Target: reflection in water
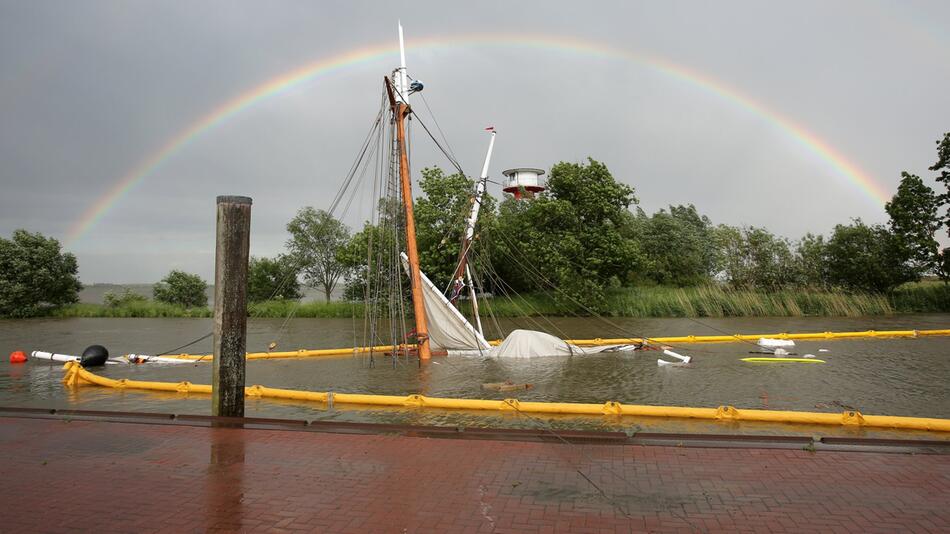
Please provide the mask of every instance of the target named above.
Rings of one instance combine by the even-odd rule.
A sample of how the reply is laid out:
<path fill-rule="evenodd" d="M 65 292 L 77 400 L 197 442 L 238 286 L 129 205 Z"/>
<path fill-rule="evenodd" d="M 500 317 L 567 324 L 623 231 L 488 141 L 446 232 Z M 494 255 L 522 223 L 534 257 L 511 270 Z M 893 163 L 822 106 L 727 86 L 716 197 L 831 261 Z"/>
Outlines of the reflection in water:
<path fill-rule="evenodd" d="M 430 383 L 432 372 L 432 367 L 435 365 L 441 365 L 441 362 L 425 361 L 419 359 L 418 384 L 418 393 L 422 395 L 430 395 Z"/>
<path fill-rule="evenodd" d="M 206 516 L 205 531 L 217 530 L 236 531 L 240 529 L 243 521 L 245 449 L 244 433 L 226 425 L 212 427 L 211 432 L 210 458 L 205 479 L 205 512 Z"/>

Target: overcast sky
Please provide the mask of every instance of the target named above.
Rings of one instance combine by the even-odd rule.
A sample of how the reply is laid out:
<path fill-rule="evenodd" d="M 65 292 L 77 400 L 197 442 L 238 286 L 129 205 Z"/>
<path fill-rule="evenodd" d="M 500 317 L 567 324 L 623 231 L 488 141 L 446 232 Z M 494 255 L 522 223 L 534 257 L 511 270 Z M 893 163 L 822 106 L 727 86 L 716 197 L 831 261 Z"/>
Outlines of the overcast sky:
<path fill-rule="evenodd" d="M 236 97 L 304 65 L 366 47 L 396 44 L 396 21 L 401 18 L 407 34 L 409 74 L 426 82 L 425 97 L 467 173 L 478 175 L 487 141 L 483 128 L 493 124 L 499 131 L 491 173 L 518 166 L 549 167 L 558 161 L 582 161 L 589 156 L 606 163 L 616 178 L 634 186 L 642 206 L 648 213 L 670 204 L 693 203 L 716 223 L 762 225 L 793 240 L 806 232 L 823 233 L 853 217 L 883 223 L 884 206 L 787 127 L 790 123 L 854 165 L 890 194 L 905 169 L 933 184 L 934 143 L 950 127 L 950 3 L 901 1 L 735 2 L 403 2 L 85 2 L 0 0 L 0 236 L 22 227 L 64 240 L 86 212 L 123 178 L 202 117 Z M 352 162 L 378 108 L 382 77 L 399 61 L 393 56 L 347 66 L 254 104 L 192 139 L 116 201 L 90 229 L 66 247 L 78 256 L 83 282 L 154 282 L 174 267 L 212 276 L 215 195 L 238 194 L 254 197 L 252 255 L 273 255 L 283 250 L 286 223 L 300 206 L 326 207 Z M 413 149 L 414 169 L 448 163 L 418 137 Z M 517 44 L 519 35 L 582 44 L 574 49 Z M 582 51 L 606 46 L 650 61 Z M 345 221 L 355 227 L 367 213 L 354 208 Z M 461 38 L 474 34 L 496 34 L 495 40 Z M 412 45 L 439 36 L 440 46 Z M 741 102 L 755 101 L 760 112 Z"/>

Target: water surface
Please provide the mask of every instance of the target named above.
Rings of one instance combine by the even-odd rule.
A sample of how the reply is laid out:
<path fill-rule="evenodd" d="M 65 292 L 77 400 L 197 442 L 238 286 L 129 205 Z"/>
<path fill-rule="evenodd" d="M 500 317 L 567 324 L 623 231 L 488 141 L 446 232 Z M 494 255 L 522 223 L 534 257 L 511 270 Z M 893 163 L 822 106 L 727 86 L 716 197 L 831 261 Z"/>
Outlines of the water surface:
<path fill-rule="evenodd" d="M 818 354 L 827 364 L 751 364 L 738 361 L 755 347 L 746 343 L 682 344 L 676 350 L 694 357 L 694 364 L 681 368 L 657 367 L 657 351 L 500 361 L 486 358 L 440 358 L 421 368 L 415 359 L 348 357 L 333 359 L 248 361 L 247 383 L 294 389 L 403 395 L 417 393 L 433 396 L 603 403 L 609 399 L 631 404 L 686 406 L 720 406 L 834 412 L 855 408 L 866 414 L 878 414 L 950 418 L 950 337 L 799 341 L 796 352 Z M 631 335 L 662 336 L 696 334 L 950 328 L 950 314 L 854 318 L 752 318 L 730 319 L 612 319 L 610 325 L 597 319 L 562 318 L 507 320 L 500 327 L 544 329 L 562 337 L 586 338 Z M 248 399 L 248 416 L 478 426 L 533 427 L 549 425 L 585 429 L 728 432 L 789 432 L 790 428 L 760 425 L 601 417 L 559 417 L 539 419 L 522 415 L 400 409 L 371 409 Z M 0 320 L 0 349 L 4 356 L 13 350 L 44 350 L 75 354 L 94 342 L 107 346 L 114 356 L 131 352 L 154 354 L 176 348 L 212 330 L 211 319 L 75 319 Z M 210 414 L 209 396 L 123 391 L 88 386 L 72 390 L 61 386 L 62 366 L 41 361 L 12 366 L 5 357 L 0 365 L 0 405 L 7 406 Z M 262 319 L 249 322 L 249 350 L 262 350 L 274 340 L 281 350 L 354 346 L 363 337 L 362 321 L 347 319 Z M 211 365 L 205 364 L 109 366 L 95 371 L 107 377 L 145 380 L 211 383 Z M 501 393 L 483 389 L 482 383 L 506 381 L 533 384 L 530 390 Z M 794 432 L 865 434 L 867 430 L 796 427 Z M 187 348 L 189 352 L 210 352 L 210 339 Z"/>

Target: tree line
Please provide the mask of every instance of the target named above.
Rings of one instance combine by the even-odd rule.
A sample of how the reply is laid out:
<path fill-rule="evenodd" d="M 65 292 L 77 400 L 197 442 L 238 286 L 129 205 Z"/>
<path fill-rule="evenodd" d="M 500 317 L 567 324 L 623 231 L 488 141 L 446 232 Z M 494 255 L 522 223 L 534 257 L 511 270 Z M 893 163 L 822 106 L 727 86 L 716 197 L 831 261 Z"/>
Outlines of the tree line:
<path fill-rule="evenodd" d="M 549 170 L 547 190 L 530 200 L 483 198 L 472 253 L 481 288 L 494 294 L 547 292 L 566 305 L 595 310 L 608 292 L 619 288 L 654 285 L 680 287 L 714 285 L 735 289 L 769 291 L 791 288 L 852 292 L 885 293 L 929 274 L 950 279 L 950 247 L 940 251 L 936 235 L 943 230 L 950 237 L 950 135 L 937 141 L 937 161 L 929 168 L 945 189 L 938 194 L 916 175 L 903 172 L 897 192 L 884 207 L 889 219 L 886 224 L 868 224 L 858 219 L 836 225 L 827 236 L 808 234 L 794 241 L 759 227 L 715 224 L 693 205 L 676 205 L 648 214 L 640 208 L 633 188 L 614 178 L 605 164 L 590 158 L 586 163 L 557 163 Z M 394 255 L 401 249 L 402 208 L 398 204 L 382 201 L 375 224 L 367 222 L 355 234 L 328 212 L 305 206 L 290 220 L 285 252 L 272 258 L 252 257 L 249 266 L 248 297 L 251 302 L 301 299 L 301 283 L 322 290 L 327 301 L 342 282 L 346 299 L 379 298 L 382 262 L 368 260 L 368 247 Z M 79 301 L 78 264 L 73 254 L 62 251 L 58 240 L 17 229 L 10 239 L 0 238 L 0 316 L 27 317 Z M 462 174 L 447 174 L 438 168 L 423 169 L 415 213 L 421 267 L 436 284 L 446 285 L 455 269 L 474 183 Z M 174 270 L 152 288 L 155 300 L 187 308 L 207 306 L 206 282 L 197 275 Z M 120 306 L 146 299 L 129 291 L 105 296 L 105 306 Z"/>
<path fill-rule="evenodd" d="M 950 233 L 950 132 L 937 142 L 938 161 L 930 167 L 946 190 L 938 194 L 918 176 L 903 172 L 898 190 L 885 207 L 889 222 L 871 225 L 857 219 L 834 226 L 828 236 L 808 234 L 794 241 L 759 227 L 715 224 L 692 205 L 676 205 L 648 214 L 639 208 L 634 189 L 615 179 L 604 164 L 590 158 L 586 163 L 559 163 L 550 168 L 547 190 L 531 201 L 519 201 L 508 195 L 500 202 L 488 195 L 482 202 L 473 252 L 484 278 L 482 285 L 494 294 L 548 292 L 560 301 L 595 310 L 610 289 L 643 285 L 688 286 L 715 284 L 735 289 L 770 291 L 789 288 L 855 292 L 884 293 L 928 275 L 950 277 L 950 248 L 939 250 L 936 234 L 942 229 Z M 446 283 L 454 271 L 474 183 L 460 174 L 447 175 L 438 168 L 423 169 L 420 184 L 423 195 L 414 202 L 421 267 L 437 283 Z M 360 295 L 371 274 L 365 265 L 365 245 L 373 236 L 378 243 L 387 232 L 379 225 L 367 225 L 350 240 L 353 249 L 336 256 L 349 275 L 347 283 L 350 297 Z"/>

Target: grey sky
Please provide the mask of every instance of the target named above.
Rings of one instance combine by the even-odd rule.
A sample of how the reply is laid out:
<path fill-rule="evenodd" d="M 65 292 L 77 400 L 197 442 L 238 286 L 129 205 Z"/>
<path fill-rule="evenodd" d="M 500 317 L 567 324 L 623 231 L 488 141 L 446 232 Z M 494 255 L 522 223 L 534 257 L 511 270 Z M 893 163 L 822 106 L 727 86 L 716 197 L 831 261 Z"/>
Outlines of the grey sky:
<path fill-rule="evenodd" d="M 452 44 L 452 36 L 476 33 L 511 35 L 529 33 L 605 45 L 653 57 L 717 81 L 796 123 L 866 172 L 888 192 L 894 192 L 902 170 L 919 173 L 931 184 L 936 141 L 950 126 L 950 4 L 943 2 L 463 2 L 413 2 L 400 12 L 396 3 L 328 2 L 33 2 L 0 0 L 0 236 L 21 227 L 62 238 L 92 204 L 175 135 L 229 99 L 305 64 L 363 47 L 396 42 L 396 20 L 402 18 L 410 44 L 410 74 L 426 82 L 426 97 L 468 174 L 478 174 L 487 140 L 481 128 L 493 124 L 499 131 L 492 174 L 514 166 L 548 167 L 559 160 L 580 161 L 589 156 L 605 162 L 617 178 L 634 186 L 648 213 L 672 203 L 693 203 L 716 223 L 760 225 L 794 239 L 807 231 L 827 234 L 833 225 L 856 216 L 875 223 L 885 219 L 883 207 L 779 125 L 730 100 L 646 65 L 606 56 L 502 44 Z M 70 249 L 78 255 L 83 282 L 152 282 L 176 267 L 209 276 L 213 268 L 214 197 L 219 194 L 242 194 L 254 197 L 252 254 L 273 255 L 283 249 L 285 223 L 301 205 L 326 206 L 349 167 L 377 109 L 381 79 L 399 60 L 355 64 L 258 103 L 192 140 L 125 195 Z M 417 135 L 413 168 L 448 164 Z M 413 51 L 411 41 L 444 35 L 445 46 Z M 346 223 L 356 227 L 366 211 L 353 210 Z"/>

